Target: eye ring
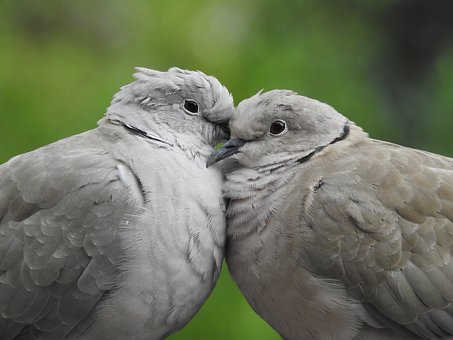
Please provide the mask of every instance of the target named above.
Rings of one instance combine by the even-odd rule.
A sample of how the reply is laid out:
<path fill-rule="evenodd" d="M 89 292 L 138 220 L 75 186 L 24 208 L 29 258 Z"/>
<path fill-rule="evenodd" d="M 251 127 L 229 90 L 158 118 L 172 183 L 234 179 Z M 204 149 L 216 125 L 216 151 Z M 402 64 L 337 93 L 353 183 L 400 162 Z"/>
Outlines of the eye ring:
<path fill-rule="evenodd" d="M 184 111 L 189 114 L 192 115 L 199 115 L 199 106 L 197 102 L 195 100 L 191 99 L 185 99 L 183 102 L 182 106 Z"/>
<path fill-rule="evenodd" d="M 279 136 L 287 132 L 288 130 L 288 128 L 286 122 L 282 120 L 278 119 L 273 122 L 272 123 L 269 128 L 269 134 L 272 136 Z"/>

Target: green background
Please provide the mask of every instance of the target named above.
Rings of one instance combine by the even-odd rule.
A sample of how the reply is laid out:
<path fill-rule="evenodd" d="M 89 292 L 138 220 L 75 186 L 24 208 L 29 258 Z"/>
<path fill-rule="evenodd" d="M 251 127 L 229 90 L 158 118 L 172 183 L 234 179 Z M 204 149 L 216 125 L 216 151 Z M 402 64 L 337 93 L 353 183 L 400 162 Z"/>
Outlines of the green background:
<path fill-rule="evenodd" d="M 172 66 L 201 70 L 218 78 L 233 93 L 236 103 L 262 89 L 287 88 L 328 103 L 369 132 L 372 137 L 453 156 L 453 19 L 453 2 L 437 0 L 378 1 L 364 0 L 295 0 L 289 1 L 253 0 L 213 1 L 201 0 L 130 1 L 117 0 L 9 0 L 0 2 L 0 164 L 13 156 L 94 127 L 119 87 L 131 81 L 134 65 L 164 70 Z M 277 339 L 278 335 L 251 310 L 228 275 L 225 265 L 221 278 L 214 292 L 198 314 L 174 339 Z"/>

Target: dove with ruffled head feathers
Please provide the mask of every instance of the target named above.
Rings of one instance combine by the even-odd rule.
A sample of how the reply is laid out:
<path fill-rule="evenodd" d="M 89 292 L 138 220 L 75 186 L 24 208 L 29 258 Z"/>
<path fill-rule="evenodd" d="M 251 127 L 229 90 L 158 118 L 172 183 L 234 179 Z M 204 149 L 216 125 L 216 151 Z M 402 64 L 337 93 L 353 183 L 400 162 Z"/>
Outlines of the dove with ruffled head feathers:
<path fill-rule="evenodd" d="M 217 143 L 227 138 L 224 127 L 233 112 L 232 96 L 218 80 L 201 72 L 173 68 L 165 72 L 137 67 L 136 80 L 118 91 L 97 128 L 56 142 L 31 152 L 13 158 L 0 167 L 0 339 L 84 339 L 160 339 L 181 328 L 192 318 L 213 289 L 219 274 L 224 252 L 225 230 L 224 203 L 221 190 L 223 176 L 218 169 L 205 167 L 206 160 Z"/>
<path fill-rule="evenodd" d="M 226 259 L 230 273 L 253 309 L 286 339 L 384 339 L 447 338 L 453 336 L 453 159 L 435 154 L 369 138 L 363 130 L 328 105 L 286 90 L 275 90 L 265 93 L 260 93 L 240 103 L 230 121 L 231 140 L 209 158 L 208 166 L 226 158 L 234 159 L 235 163 L 226 174 L 224 193 L 228 199 Z"/>

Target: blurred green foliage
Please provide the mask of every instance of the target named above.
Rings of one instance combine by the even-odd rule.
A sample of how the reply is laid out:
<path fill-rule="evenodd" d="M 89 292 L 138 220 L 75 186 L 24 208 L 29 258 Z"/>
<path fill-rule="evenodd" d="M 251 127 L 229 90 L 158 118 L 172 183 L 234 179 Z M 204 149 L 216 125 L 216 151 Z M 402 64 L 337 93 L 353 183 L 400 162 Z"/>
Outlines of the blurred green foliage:
<path fill-rule="evenodd" d="M 388 140 L 453 156 L 453 94 L 452 3 L 444 0 L 423 1 L 369 0 L 290 0 L 286 1 L 254 0 L 209 1 L 205 0 L 130 1 L 114 0 L 2 0 L 0 7 L 0 163 L 14 156 L 67 136 L 93 128 L 120 86 L 131 81 L 134 65 L 166 70 L 172 66 L 200 70 L 218 77 L 234 94 L 236 103 L 262 89 L 287 88 L 328 103 L 369 132 L 372 137 Z M 197 316 L 173 339 L 274 339 L 279 338 L 247 305 L 224 267 L 223 274 L 214 292 Z"/>

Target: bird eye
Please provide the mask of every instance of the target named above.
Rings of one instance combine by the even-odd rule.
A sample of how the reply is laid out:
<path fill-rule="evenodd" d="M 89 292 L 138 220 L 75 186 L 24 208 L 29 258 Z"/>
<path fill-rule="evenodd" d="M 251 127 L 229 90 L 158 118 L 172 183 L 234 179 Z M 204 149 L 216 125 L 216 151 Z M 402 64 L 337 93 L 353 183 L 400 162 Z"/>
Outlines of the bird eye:
<path fill-rule="evenodd" d="M 183 105 L 184 111 L 192 115 L 200 113 L 199 112 L 199 106 L 197 102 L 193 100 L 189 99 L 185 99 L 187 100 L 184 100 Z"/>
<path fill-rule="evenodd" d="M 281 120 L 276 120 L 270 125 L 269 129 L 269 133 L 274 136 L 280 135 L 286 132 L 287 131 L 287 127 L 285 122 Z"/>

